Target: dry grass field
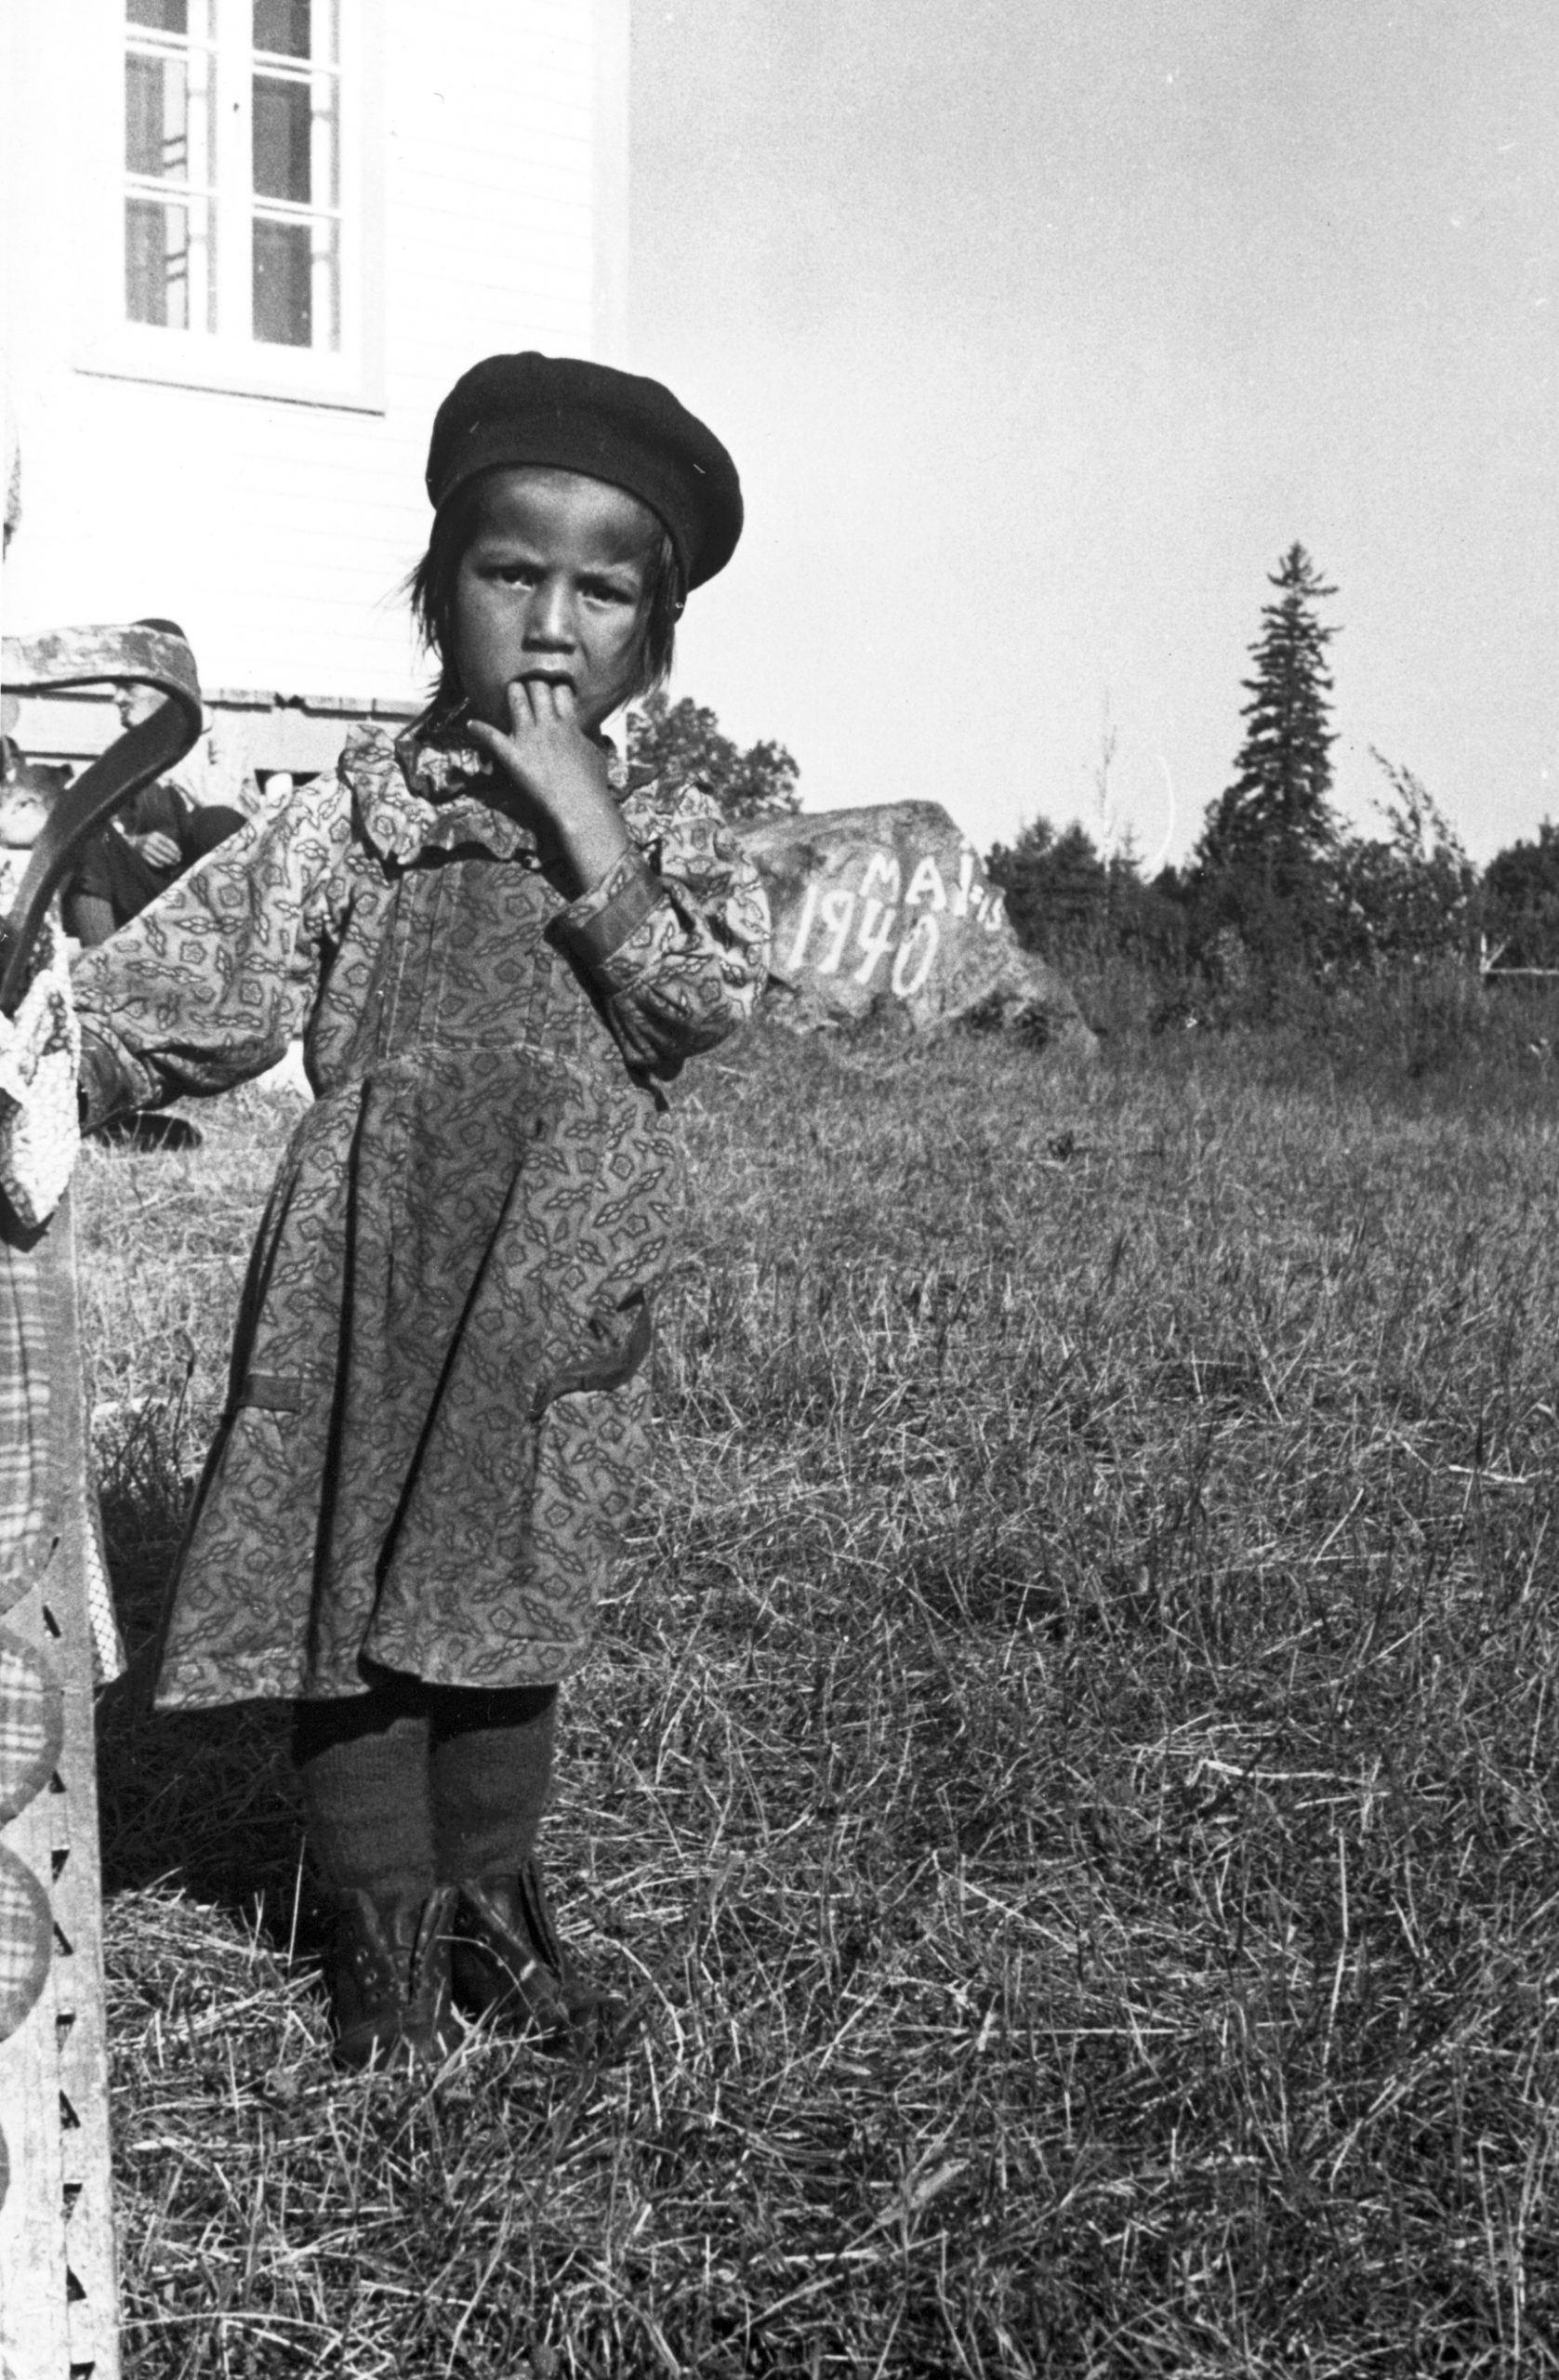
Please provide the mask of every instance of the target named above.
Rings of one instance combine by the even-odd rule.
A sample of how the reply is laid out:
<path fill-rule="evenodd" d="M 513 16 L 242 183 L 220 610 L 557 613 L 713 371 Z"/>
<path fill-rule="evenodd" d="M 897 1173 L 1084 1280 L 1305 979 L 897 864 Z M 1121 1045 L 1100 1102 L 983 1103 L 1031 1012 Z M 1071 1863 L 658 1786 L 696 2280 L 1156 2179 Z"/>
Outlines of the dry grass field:
<path fill-rule="evenodd" d="M 1529 1081 L 1396 1097 L 1286 1069 L 1281 1051 L 1164 1044 L 1077 1071 L 989 1040 L 803 1046 L 766 1033 L 691 1070 L 676 1097 L 694 1179 L 686 1247 L 661 1317 L 659 1458 L 595 1659 L 568 1699 L 549 1863 L 570 1937 L 648 2012 L 643 2045 L 621 2069 L 584 2078 L 478 2035 L 431 2077 L 341 2079 L 330 2069 L 315 1955 L 318 1930 L 275 1712 L 151 1719 L 116 1687 L 101 1723 L 117 2158 L 131 2380 L 787 2374 L 1379 2375 L 1559 2371 L 1559 1538 L 1558 1100 L 1538 1041 Z M 105 1507 L 128 1626 L 143 1638 L 221 1382 L 222 1351 L 246 1237 L 289 1118 L 286 1095 L 251 1091 L 204 1110 L 198 1155 L 87 1153 L 80 1210 Z"/>

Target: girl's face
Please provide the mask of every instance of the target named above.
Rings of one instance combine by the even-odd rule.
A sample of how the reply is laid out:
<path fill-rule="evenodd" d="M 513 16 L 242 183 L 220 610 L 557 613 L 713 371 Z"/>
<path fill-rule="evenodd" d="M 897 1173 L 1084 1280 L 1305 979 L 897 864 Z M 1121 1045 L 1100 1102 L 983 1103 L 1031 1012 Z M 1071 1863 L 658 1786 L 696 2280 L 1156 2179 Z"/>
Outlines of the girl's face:
<path fill-rule="evenodd" d="M 507 732 L 510 723 L 507 689 L 514 681 L 539 680 L 571 685 L 578 724 L 589 734 L 636 689 L 648 609 L 648 585 L 655 531 L 654 518 L 636 497 L 603 482 L 561 470 L 515 467 L 494 470 L 481 483 L 474 525 L 456 569 L 453 611 L 456 664 L 472 716 Z"/>

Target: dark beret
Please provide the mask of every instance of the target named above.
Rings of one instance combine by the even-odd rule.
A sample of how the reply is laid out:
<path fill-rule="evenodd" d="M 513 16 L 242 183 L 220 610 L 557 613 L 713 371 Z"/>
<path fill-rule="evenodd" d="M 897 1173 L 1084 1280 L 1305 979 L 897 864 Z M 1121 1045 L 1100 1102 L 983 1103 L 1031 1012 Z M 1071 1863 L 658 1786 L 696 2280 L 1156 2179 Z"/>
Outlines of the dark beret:
<path fill-rule="evenodd" d="M 660 383 L 596 363 L 529 352 L 488 357 L 461 377 L 439 407 L 432 430 L 427 473 L 428 493 L 436 509 L 474 474 L 500 466 L 535 465 L 568 469 L 623 487 L 650 507 L 667 528 L 689 589 L 715 575 L 731 559 L 742 529 L 743 503 L 735 465 L 720 442 Z"/>

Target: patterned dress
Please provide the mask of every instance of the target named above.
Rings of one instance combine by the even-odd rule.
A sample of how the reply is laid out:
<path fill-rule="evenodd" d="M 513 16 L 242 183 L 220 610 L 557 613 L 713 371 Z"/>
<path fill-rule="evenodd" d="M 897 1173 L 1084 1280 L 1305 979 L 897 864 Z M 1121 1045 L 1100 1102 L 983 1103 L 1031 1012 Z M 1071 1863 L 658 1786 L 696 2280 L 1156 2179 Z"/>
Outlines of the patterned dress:
<path fill-rule="evenodd" d="M 73 972 L 87 1079 L 109 1086 L 108 1106 L 217 1091 L 266 1068 L 300 1029 L 316 1101 L 292 1136 L 259 1230 L 238 1322 L 228 1406 L 201 1484 L 173 1594 L 157 1698 L 165 1707 L 361 1692 L 366 1661 L 443 1685 L 504 1686 L 560 1680 L 585 1659 L 592 1607 L 628 1518 L 645 1448 L 652 1302 L 667 1262 L 676 1190 L 674 1147 L 656 1084 L 750 1014 L 766 971 L 769 919 L 758 878 L 696 787 L 654 782 L 616 791 L 632 848 L 591 892 L 566 904 L 542 874 L 532 837 L 481 799 L 489 763 L 474 752 L 363 729 L 348 741 L 336 782 L 316 784 L 222 847 Z"/>

